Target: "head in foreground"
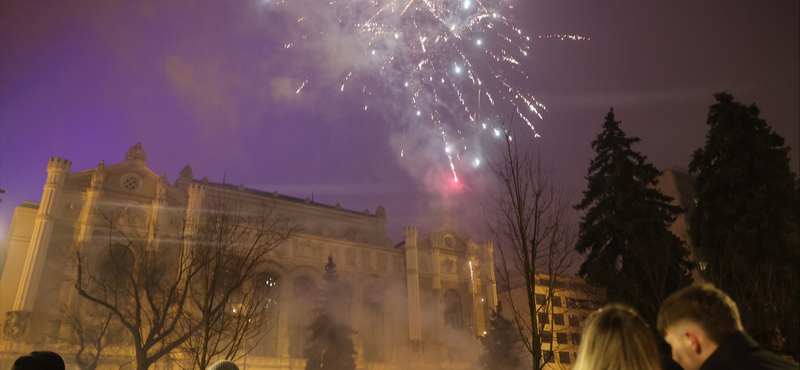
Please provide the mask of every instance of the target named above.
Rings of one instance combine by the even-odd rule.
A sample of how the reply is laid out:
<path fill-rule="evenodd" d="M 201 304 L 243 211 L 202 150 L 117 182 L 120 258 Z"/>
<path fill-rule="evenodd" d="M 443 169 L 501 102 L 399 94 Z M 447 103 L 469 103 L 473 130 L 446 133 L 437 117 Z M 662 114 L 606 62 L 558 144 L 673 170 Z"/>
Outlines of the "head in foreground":
<path fill-rule="evenodd" d="M 222 360 L 215 363 L 208 368 L 208 370 L 239 370 L 238 366 L 234 363 L 230 361 L 226 360 Z"/>
<path fill-rule="evenodd" d="M 703 284 L 684 288 L 673 294 L 665 300 L 660 309 L 657 321 L 658 330 L 672 349 L 672 358 L 685 370 L 698 370 L 726 338 L 735 333 L 743 330 L 737 305 L 728 295 L 710 284 Z"/>
<path fill-rule="evenodd" d="M 645 322 L 632 308 L 619 304 L 610 304 L 590 315 L 585 324 L 583 331 L 583 341 L 580 347 L 577 360 L 572 370 L 661 370 L 659 356 L 654 336 L 651 330 Z"/>
<path fill-rule="evenodd" d="M 65 370 L 65 364 L 61 356 L 54 352 L 46 351 L 35 351 L 28 355 L 18 358 L 12 366 L 12 370 Z"/>

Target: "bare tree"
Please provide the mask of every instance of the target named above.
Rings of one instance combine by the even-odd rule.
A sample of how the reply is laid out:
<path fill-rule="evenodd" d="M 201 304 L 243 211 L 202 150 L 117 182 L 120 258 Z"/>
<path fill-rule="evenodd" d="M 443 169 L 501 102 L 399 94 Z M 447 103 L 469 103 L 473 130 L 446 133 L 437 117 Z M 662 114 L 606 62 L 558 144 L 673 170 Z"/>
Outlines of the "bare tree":
<path fill-rule="evenodd" d="M 155 230 L 145 222 L 145 212 L 135 206 L 121 207 L 112 205 L 99 209 L 96 215 L 107 235 L 99 253 L 94 253 L 89 246 L 81 246 L 74 254 L 77 269 L 75 285 L 78 295 L 105 310 L 129 333 L 137 370 L 144 370 L 174 351 L 195 348 L 188 351 L 193 364 L 207 364 L 212 357 L 224 353 L 226 357 L 235 356 L 255 317 L 234 316 L 233 326 L 225 315 L 231 310 L 232 299 L 248 290 L 258 273 L 262 272 L 271 250 L 292 235 L 285 218 L 279 216 L 270 203 L 254 209 L 245 209 L 239 200 L 217 194 L 196 220 L 188 219 L 180 210 L 169 213 L 171 227 L 165 230 Z M 192 222 L 192 233 L 186 233 L 188 221 Z M 225 327 L 223 331 L 211 329 Z"/>
<path fill-rule="evenodd" d="M 137 370 L 144 370 L 182 344 L 190 336 L 192 331 L 180 334 L 176 329 L 185 324 L 191 307 L 188 299 L 190 284 L 201 268 L 202 259 L 191 259 L 191 247 L 186 241 L 182 227 L 178 226 L 168 242 L 162 242 L 157 249 L 148 236 L 141 212 L 134 208 L 120 208 L 111 206 L 100 209 L 96 214 L 108 236 L 96 255 L 85 245 L 74 253 L 77 269 L 75 287 L 80 296 L 106 309 L 115 317 L 131 336 Z"/>
<path fill-rule="evenodd" d="M 243 204 L 237 195 L 217 193 L 212 197 L 210 206 L 204 216 L 194 244 L 202 246 L 204 263 L 192 285 L 190 296 L 193 305 L 199 309 L 193 316 L 196 322 L 196 332 L 183 344 L 182 349 L 191 359 L 191 368 L 205 369 L 215 358 L 234 360 L 247 353 L 274 324 L 277 311 L 275 299 L 278 276 L 268 265 L 273 250 L 293 235 L 297 230 L 288 226 L 290 221 L 285 217 L 276 213 L 272 206 L 265 204 L 249 211 L 242 211 Z"/>
<path fill-rule="evenodd" d="M 676 291 L 676 287 L 682 287 L 690 285 L 692 281 L 689 269 L 683 266 L 694 266 L 690 261 L 684 261 L 684 256 L 681 249 L 672 248 L 676 239 L 673 233 L 661 234 L 654 230 L 643 230 L 642 234 L 633 238 L 624 246 L 628 264 L 637 268 L 628 268 L 626 274 L 617 274 L 618 284 L 617 288 L 623 295 L 627 297 L 626 302 L 637 310 L 642 317 L 655 328 L 656 319 L 660 306 L 667 297 Z M 662 355 L 671 353 L 666 350 Z"/>
<path fill-rule="evenodd" d="M 87 301 L 80 301 L 64 306 L 62 310 L 63 314 L 61 323 L 65 329 L 57 339 L 64 351 L 71 354 L 75 363 L 81 370 L 96 370 L 106 352 L 113 347 L 119 347 L 124 339 L 123 329 L 119 324 L 114 322 L 114 316 L 109 310 Z"/>
<path fill-rule="evenodd" d="M 520 284 L 522 291 L 521 297 L 516 297 L 509 291 L 509 308 L 524 348 L 531 355 L 532 369 L 543 369 L 546 365 L 545 353 L 542 349 L 542 334 L 550 334 L 549 353 L 553 354 L 552 332 L 544 331 L 546 323 L 538 317 L 540 313 L 553 316 L 553 300 L 558 278 L 565 273 L 573 261 L 572 246 L 575 234 L 573 224 L 575 220 L 571 205 L 571 195 L 561 179 L 557 179 L 552 166 L 544 165 L 540 156 L 534 149 L 526 134 L 516 135 L 506 128 L 503 132 L 503 139 L 498 146 L 498 157 L 489 163 L 499 185 L 492 193 L 491 205 L 486 207 L 485 216 L 487 227 L 497 243 L 501 261 L 497 269 L 503 287 L 511 289 Z M 544 299 L 537 302 L 536 293 L 537 273 L 540 277 L 538 284 L 544 288 Z"/>

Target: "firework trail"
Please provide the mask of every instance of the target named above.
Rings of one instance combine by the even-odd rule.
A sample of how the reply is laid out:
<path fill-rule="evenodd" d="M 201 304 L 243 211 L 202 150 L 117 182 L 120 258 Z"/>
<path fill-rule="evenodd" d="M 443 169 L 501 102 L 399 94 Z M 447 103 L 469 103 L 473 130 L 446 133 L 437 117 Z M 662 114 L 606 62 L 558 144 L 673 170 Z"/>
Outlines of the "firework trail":
<path fill-rule="evenodd" d="M 546 107 L 523 87 L 528 77 L 522 65 L 530 53 L 531 38 L 500 12 L 514 9 L 500 0 L 335 0 L 317 4 L 335 16 L 340 28 L 351 31 L 363 53 L 341 79 L 339 92 L 358 91 L 365 95 L 392 96 L 407 102 L 411 118 L 405 120 L 407 125 L 428 125 L 441 135 L 441 141 L 454 181 L 458 183 L 458 171 L 467 166 L 476 167 L 480 164 L 480 137 L 504 129 L 496 124 L 498 116 L 512 111 L 538 137 L 533 121 L 541 119 Z M 544 35 L 536 38 L 582 41 L 589 39 L 576 35 Z M 316 23 L 312 14 L 298 18 L 296 23 Z M 300 39 L 284 44 L 284 50 L 309 39 L 305 34 Z M 307 77 L 297 89 L 298 94 L 309 82 Z"/>

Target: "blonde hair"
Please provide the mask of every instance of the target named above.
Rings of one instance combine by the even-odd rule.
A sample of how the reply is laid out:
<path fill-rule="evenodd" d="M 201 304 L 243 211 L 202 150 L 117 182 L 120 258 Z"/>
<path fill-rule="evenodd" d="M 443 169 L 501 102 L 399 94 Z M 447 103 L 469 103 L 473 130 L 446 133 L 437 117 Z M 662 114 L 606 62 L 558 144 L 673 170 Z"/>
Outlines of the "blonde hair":
<path fill-rule="evenodd" d="M 583 331 L 583 338 L 573 370 L 661 370 L 659 355 L 653 333 L 643 319 L 632 309 L 626 306 L 618 304 L 611 304 L 591 314 L 585 323 Z"/>

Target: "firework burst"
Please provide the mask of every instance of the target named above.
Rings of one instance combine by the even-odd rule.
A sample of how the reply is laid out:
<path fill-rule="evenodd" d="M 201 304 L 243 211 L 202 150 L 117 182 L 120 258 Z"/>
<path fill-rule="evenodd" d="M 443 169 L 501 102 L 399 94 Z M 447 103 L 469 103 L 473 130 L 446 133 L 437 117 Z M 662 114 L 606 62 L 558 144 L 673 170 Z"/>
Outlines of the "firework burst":
<path fill-rule="evenodd" d="M 339 92 L 354 90 L 368 95 L 391 96 L 408 105 L 403 125 L 426 125 L 434 129 L 440 137 L 453 179 L 458 183 L 458 172 L 465 167 L 480 166 L 480 136 L 498 132 L 497 117 L 512 112 L 538 137 L 534 122 L 541 119 L 546 107 L 524 88 L 528 77 L 522 64 L 529 58 L 531 38 L 500 12 L 514 9 L 498 0 L 335 0 L 324 4 L 342 29 L 350 30 L 361 46 L 363 54 L 342 77 Z M 535 37 L 574 40 L 588 40 L 575 35 L 548 35 Z M 298 94 L 309 81 L 307 77 L 297 89 Z M 286 50 L 303 40 L 285 43 Z M 304 15 L 297 22 L 314 22 Z"/>

